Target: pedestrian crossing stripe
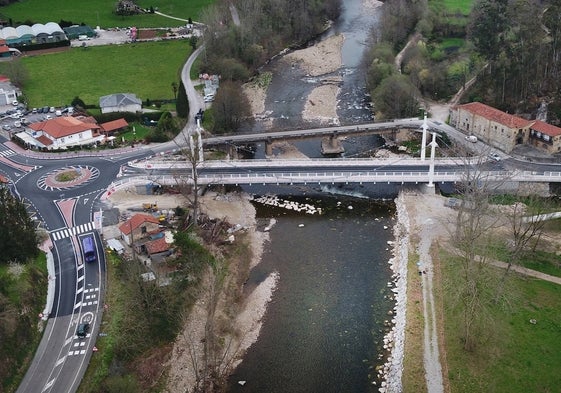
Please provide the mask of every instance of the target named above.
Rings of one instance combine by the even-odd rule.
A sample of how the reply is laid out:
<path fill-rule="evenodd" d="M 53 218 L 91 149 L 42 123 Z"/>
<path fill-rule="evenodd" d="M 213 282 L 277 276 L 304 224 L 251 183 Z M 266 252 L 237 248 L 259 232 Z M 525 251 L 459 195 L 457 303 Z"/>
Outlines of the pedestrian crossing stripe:
<path fill-rule="evenodd" d="M 0 156 L 7 157 L 8 157 L 12 155 L 16 153 L 15 152 L 11 150 L 3 150 L 1 151 L 0 152 Z"/>
<path fill-rule="evenodd" d="M 54 241 L 56 241 L 73 236 L 93 231 L 95 227 L 93 221 L 88 223 L 82 224 L 75 227 L 67 228 L 56 230 L 51 232 L 51 235 Z"/>
<path fill-rule="evenodd" d="M 70 356 L 83 355 L 86 353 L 86 350 L 77 350 L 75 351 L 69 351 L 68 355 Z"/>

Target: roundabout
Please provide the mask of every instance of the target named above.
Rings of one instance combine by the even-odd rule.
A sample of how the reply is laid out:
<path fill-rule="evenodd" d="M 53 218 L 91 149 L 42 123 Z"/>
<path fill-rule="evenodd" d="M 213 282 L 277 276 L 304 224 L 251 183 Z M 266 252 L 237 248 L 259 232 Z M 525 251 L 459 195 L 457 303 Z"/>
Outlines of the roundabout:
<path fill-rule="evenodd" d="M 65 190 L 80 187 L 98 178 L 99 176 L 99 171 L 96 167 L 80 165 L 81 166 L 72 166 L 56 169 L 40 177 L 37 182 L 37 186 L 41 189 L 50 191 L 55 190 Z"/>

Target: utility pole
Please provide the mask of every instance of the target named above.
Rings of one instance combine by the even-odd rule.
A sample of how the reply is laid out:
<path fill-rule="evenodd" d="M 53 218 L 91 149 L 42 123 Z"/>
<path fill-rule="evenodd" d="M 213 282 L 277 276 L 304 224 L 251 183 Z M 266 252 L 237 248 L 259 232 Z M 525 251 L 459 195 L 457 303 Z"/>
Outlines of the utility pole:
<path fill-rule="evenodd" d="M 433 181 L 434 175 L 435 155 L 435 150 L 438 145 L 437 146 L 436 139 L 436 133 L 432 133 L 432 142 L 430 143 L 431 149 L 431 158 L 429 168 L 429 177 L 428 175 L 429 180 L 428 187 L 434 187 Z"/>
<path fill-rule="evenodd" d="M 421 153 L 421 161 L 424 161 L 426 156 L 426 152 L 427 134 L 428 127 L 427 120 L 427 116 L 425 111 L 424 116 L 424 120 L 422 126 L 423 132 L 422 132 Z"/>

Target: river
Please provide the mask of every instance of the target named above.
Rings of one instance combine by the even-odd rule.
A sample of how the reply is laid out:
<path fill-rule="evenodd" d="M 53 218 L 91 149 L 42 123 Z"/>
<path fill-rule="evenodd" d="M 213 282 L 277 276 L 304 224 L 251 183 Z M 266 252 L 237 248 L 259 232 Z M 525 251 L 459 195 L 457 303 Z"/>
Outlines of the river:
<path fill-rule="evenodd" d="M 286 393 L 313 392 L 378 392 L 379 382 L 376 378 L 375 367 L 382 364 L 386 354 L 380 344 L 387 329 L 388 311 L 393 307 L 390 288 L 391 273 L 388 262 L 392 254 L 387 241 L 393 240 L 392 231 L 394 206 L 391 200 L 397 193 L 397 185 L 369 186 L 282 187 L 245 187 L 245 191 L 258 195 L 268 193 L 323 208 L 323 215 L 312 215 L 256 204 L 258 221 L 263 228 L 272 218 L 276 219 L 261 263 L 252 271 L 246 286 L 248 292 L 274 271 L 279 273 L 280 280 L 266 313 L 259 339 L 250 349 L 230 379 L 228 392 L 281 392 Z M 338 114 L 341 124 L 373 120 L 365 88 L 364 71 L 361 60 L 370 29 L 376 19 L 364 13 L 362 0 L 344 0 L 344 9 L 341 19 L 324 35 L 342 33 L 346 36 L 342 51 L 344 67 L 337 72 L 344 78 L 339 96 Z M 273 62 L 268 66 L 275 75 L 266 100 L 266 109 L 272 112 L 275 130 L 302 127 L 303 97 L 316 86 L 294 77 L 294 72 L 286 72 Z M 358 138 L 345 141 L 346 155 L 359 155 L 366 145 L 379 144 L 375 136 L 366 140 Z M 318 141 L 296 142 L 297 148 L 309 157 L 321 157 Z M 255 157 L 264 157 L 263 146 L 258 146 Z M 247 381 L 242 387 L 238 381 Z"/>

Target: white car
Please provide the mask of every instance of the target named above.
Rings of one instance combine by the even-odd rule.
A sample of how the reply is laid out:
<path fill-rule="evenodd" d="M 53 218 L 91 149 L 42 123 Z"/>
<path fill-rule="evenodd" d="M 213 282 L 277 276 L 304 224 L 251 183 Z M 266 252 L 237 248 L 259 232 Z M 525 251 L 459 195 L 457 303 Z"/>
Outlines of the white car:
<path fill-rule="evenodd" d="M 501 160 L 500 156 L 496 153 L 491 153 L 490 155 L 489 153 L 489 158 L 495 161 L 499 161 Z"/>
<path fill-rule="evenodd" d="M 465 139 L 470 142 L 475 143 L 478 141 L 477 137 L 474 135 L 468 135 L 470 136 L 466 136 Z"/>
<path fill-rule="evenodd" d="M 210 102 L 214 101 L 215 96 L 213 95 L 215 94 L 206 94 L 204 98 L 204 102 Z"/>

